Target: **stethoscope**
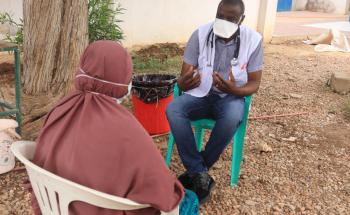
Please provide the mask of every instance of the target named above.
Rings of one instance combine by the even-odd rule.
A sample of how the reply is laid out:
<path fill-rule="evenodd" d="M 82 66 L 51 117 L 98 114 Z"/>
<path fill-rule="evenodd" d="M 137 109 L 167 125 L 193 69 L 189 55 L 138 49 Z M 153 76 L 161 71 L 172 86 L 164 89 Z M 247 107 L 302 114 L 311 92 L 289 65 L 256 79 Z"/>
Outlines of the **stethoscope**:
<path fill-rule="evenodd" d="M 215 39 L 215 35 L 212 27 L 206 39 L 206 45 L 211 47 L 209 53 L 207 53 L 207 62 L 208 62 L 207 66 L 212 67 L 212 57 L 214 46 Z M 237 66 L 239 63 L 239 58 L 238 60 L 239 55 L 241 42 L 240 35 L 240 28 L 238 28 L 237 36 L 234 38 L 235 48 L 234 55 L 230 63 L 231 63 L 232 68 L 233 66 Z"/>

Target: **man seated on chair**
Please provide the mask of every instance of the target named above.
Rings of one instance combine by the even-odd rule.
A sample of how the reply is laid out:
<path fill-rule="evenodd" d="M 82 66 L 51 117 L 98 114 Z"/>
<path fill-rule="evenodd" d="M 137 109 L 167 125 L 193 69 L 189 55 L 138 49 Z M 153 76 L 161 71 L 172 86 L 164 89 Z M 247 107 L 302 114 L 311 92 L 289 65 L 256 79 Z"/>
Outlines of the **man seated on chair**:
<path fill-rule="evenodd" d="M 219 3 L 215 22 L 199 27 L 192 35 L 188 42 L 185 52 L 181 75 L 178 81 L 178 87 L 185 93 L 177 98 L 168 106 L 167 115 L 181 159 L 187 171 L 178 178 L 186 188 L 193 190 L 198 196 L 202 204 L 209 199 L 211 190 L 215 183 L 213 179 L 208 173 L 232 139 L 243 118 L 245 97 L 257 92 L 261 82 L 263 63 L 263 44 L 261 35 L 255 31 L 243 25 L 245 7 L 242 0 L 223 0 Z M 198 153 L 190 121 L 212 118 L 216 123 L 204 151 Z"/>

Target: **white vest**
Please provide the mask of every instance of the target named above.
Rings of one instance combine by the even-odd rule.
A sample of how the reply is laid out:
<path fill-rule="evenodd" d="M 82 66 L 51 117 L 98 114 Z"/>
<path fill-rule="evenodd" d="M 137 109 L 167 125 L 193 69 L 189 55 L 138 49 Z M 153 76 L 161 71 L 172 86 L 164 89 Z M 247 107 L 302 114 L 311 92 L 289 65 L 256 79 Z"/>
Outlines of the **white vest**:
<path fill-rule="evenodd" d="M 212 49 L 211 46 L 212 37 L 208 38 L 211 31 L 212 33 L 213 23 L 209 23 L 209 24 L 202 26 L 198 29 L 199 39 L 199 47 L 198 70 L 201 76 L 201 82 L 200 86 L 194 89 L 184 92 L 196 97 L 202 97 L 206 96 L 209 92 L 212 86 L 213 82 L 212 74 L 214 69 L 215 49 L 215 38 L 214 36 L 213 47 Z M 245 26 L 240 26 L 240 38 L 241 40 L 238 60 L 240 64 L 232 67 L 232 71 L 237 87 L 241 87 L 245 85 L 248 81 L 247 66 L 250 57 L 256 49 L 262 39 L 261 35 L 257 32 Z"/>

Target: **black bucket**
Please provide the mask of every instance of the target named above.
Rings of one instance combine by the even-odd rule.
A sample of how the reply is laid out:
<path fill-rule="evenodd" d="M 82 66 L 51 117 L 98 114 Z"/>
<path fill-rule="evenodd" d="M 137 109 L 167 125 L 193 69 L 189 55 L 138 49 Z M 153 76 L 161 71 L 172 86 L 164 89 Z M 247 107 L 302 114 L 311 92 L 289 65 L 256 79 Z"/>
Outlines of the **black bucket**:
<path fill-rule="evenodd" d="M 133 84 L 133 93 L 142 101 L 148 104 L 152 103 L 156 103 L 156 102 L 173 94 L 174 86 L 176 84 L 177 80 L 176 76 L 172 75 L 158 74 L 148 74 L 144 75 L 138 75 L 133 77 L 132 86 Z"/>

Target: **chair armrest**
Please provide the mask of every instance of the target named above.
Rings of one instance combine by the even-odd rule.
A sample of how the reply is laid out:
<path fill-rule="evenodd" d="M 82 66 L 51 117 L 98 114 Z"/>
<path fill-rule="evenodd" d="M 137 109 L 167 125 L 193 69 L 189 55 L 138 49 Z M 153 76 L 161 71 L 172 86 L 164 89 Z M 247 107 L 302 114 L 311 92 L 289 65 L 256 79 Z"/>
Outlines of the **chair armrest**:
<path fill-rule="evenodd" d="M 177 82 L 174 87 L 174 98 L 179 97 L 181 94 L 182 93 L 179 87 L 178 86 Z"/>
<path fill-rule="evenodd" d="M 12 152 L 15 156 L 18 159 L 22 162 L 24 162 L 26 159 L 31 160 L 33 159 L 36 147 L 36 143 L 32 141 L 17 141 L 12 144 L 11 149 Z"/>
<path fill-rule="evenodd" d="M 179 206 L 172 211 L 167 213 L 165 212 L 161 212 L 161 215 L 179 215 Z"/>

